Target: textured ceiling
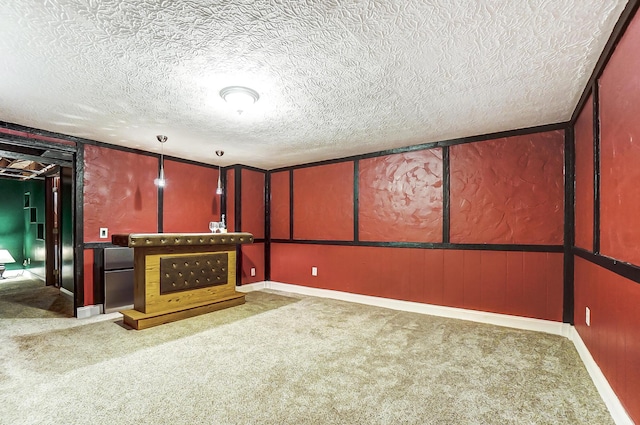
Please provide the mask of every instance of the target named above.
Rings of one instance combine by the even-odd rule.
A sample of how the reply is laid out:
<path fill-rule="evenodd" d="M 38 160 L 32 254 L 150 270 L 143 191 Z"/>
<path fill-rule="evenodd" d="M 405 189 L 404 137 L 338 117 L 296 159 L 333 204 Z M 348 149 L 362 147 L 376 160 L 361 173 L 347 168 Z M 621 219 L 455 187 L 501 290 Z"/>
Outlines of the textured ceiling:
<path fill-rule="evenodd" d="M 166 134 L 165 154 L 221 165 L 240 163 L 267 169 L 447 139 L 568 121 L 626 1 L 578 0 L 363 0 L 359 1 L 317 0 L 156 1 L 146 0 L 13 0 L 0 3 L 0 120 L 104 142 L 159 152 L 155 134 Z M 232 85 L 245 85 L 259 92 L 261 98 L 253 107 L 238 115 L 219 96 L 220 89 Z M 218 163 L 215 149 L 227 152 Z"/>

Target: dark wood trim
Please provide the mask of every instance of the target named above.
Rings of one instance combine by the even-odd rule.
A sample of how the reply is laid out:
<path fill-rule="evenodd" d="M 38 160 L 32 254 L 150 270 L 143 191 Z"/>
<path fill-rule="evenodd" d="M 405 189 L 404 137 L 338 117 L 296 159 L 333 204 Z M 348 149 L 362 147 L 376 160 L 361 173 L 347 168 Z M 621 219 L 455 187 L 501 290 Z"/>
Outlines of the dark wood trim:
<path fill-rule="evenodd" d="M 56 277 L 54 265 L 55 254 L 55 250 L 59 245 L 56 241 L 57 234 L 54 234 L 54 227 L 55 223 L 54 216 L 60 217 L 59 212 L 54 204 L 54 197 L 53 193 L 55 177 L 46 177 L 45 180 L 45 284 L 48 286 L 57 285 L 59 284 Z M 56 207 L 60 207 L 60 202 L 58 202 Z"/>
<path fill-rule="evenodd" d="M 214 169 L 218 169 L 219 166 L 214 164 L 204 163 L 198 161 L 186 159 L 168 155 L 164 155 L 165 160 L 169 160 L 172 161 L 186 164 L 191 165 Z M 159 154 L 152 153 L 152 156 L 159 156 Z"/>
<path fill-rule="evenodd" d="M 22 159 L 44 163 L 49 164 L 55 164 L 60 166 L 73 167 L 73 163 L 72 160 L 67 160 L 55 158 L 44 157 L 27 153 L 25 152 L 33 151 L 33 149 L 27 149 L 23 146 L 14 144 L 10 142 L 4 143 L 0 143 L 0 157 L 4 157 L 15 158 L 16 154 Z M 0 136 L 0 142 L 4 140 L 0 134 Z M 40 150 L 45 150 L 41 148 Z M 11 148 L 15 147 L 15 149 Z"/>
<path fill-rule="evenodd" d="M 618 275 L 640 284 L 640 267 L 624 262 L 619 261 L 608 257 L 592 253 L 577 247 L 573 247 L 572 252 L 577 256 L 606 269 Z"/>
<path fill-rule="evenodd" d="M 16 146 L 23 148 L 27 148 L 45 150 L 54 150 L 68 154 L 72 154 L 76 152 L 76 146 L 29 138 L 25 136 L 19 136 L 8 134 L 0 133 L 0 142 L 7 145 Z M 55 160 L 55 157 L 50 159 Z M 69 162 L 68 160 L 63 162 Z"/>
<path fill-rule="evenodd" d="M 87 140 L 82 143 L 84 144 L 124 152 L 153 157 L 160 158 L 160 153 L 152 152 L 140 149 L 117 145 L 97 141 Z M 197 166 L 214 169 L 218 169 L 218 165 L 182 158 L 164 154 L 165 161 L 172 161 Z"/>
<path fill-rule="evenodd" d="M 111 144 L 103 142 L 95 141 L 91 140 L 87 140 L 81 143 L 87 145 L 124 152 L 147 156 L 160 157 L 159 153 L 152 152 L 136 148 L 132 148 L 124 146 Z M 165 159 L 174 158 L 164 154 Z"/>
<path fill-rule="evenodd" d="M 294 234 L 294 176 L 293 169 L 289 169 L 289 202 L 290 200 L 289 207 L 290 205 L 289 212 L 290 219 L 289 234 L 289 240 L 293 240 Z"/>
<path fill-rule="evenodd" d="M 95 146 L 120 151 L 159 158 L 160 154 L 140 149 L 118 145 L 51 132 L 4 122 L 0 122 L 0 128 L 6 128 L 13 131 L 21 131 L 36 136 L 47 137 L 57 139 L 63 142 L 82 144 Z M 0 141 L 4 140 L 14 145 L 34 148 L 49 149 L 54 149 L 71 153 L 75 152 L 75 146 L 31 138 L 27 136 L 22 136 L 0 133 Z M 188 164 L 210 168 L 218 168 L 218 165 L 211 164 L 168 155 L 164 155 L 165 160 L 169 160 Z M 58 163 L 63 160 L 51 159 L 47 161 L 53 163 Z M 241 166 L 245 168 L 265 171 L 257 168 L 246 166 Z"/>
<path fill-rule="evenodd" d="M 73 201 L 74 209 L 74 297 L 74 316 L 77 316 L 77 308 L 84 306 L 84 300 L 85 296 L 84 289 L 84 215 L 83 217 L 84 206 L 84 146 L 78 143 L 74 157 L 74 177 L 72 183 L 74 190 L 74 197 Z"/>
<path fill-rule="evenodd" d="M 96 304 L 104 304 L 105 300 L 104 266 L 104 248 L 98 248 L 92 250 L 94 259 L 93 264 L 93 268 L 91 271 L 93 275 L 94 306 Z"/>
<path fill-rule="evenodd" d="M 564 253 L 563 266 L 563 322 L 573 324 L 574 320 L 574 264 L 573 255 L 571 249 L 574 244 L 575 234 L 575 217 L 574 213 L 575 197 L 575 141 L 573 128 L 572 127 L 565 130 L 564 165 L 565 170 L 564 177 L 564 238 L 563 249 Z"/>
<path fill-rule="evenodd" d="M 450 185 L 451 181 L 450 170 L 450 162 L 449 147 L 447 146 L 442 147 L 443 167 L 443 195 L 442 193 L 443 201 L 443 210 L 442 243 L 450 243 Z"/>
<path fill-rule="evenodd" d="M 242 228 L 242 210 L 241 212 L 242 204 L 242 181 L 242 174 L 241 169 L 238 165 L 233 167 L 234 171 L 234 230 L 232 230 L 236 232 L 240 232 Z"/>
<path fill-rule="evenodd" d="M 67 144 L 44 140 L 37 139 L 33 139 L 27 136 L 21 136 L 10 134 L 0 133 L 0 141 L 4 145 L 9 145 L 27 149 L 32 149 L 47 150 L 51 149 L 68 154 L 73 154 L 75 151 L 75 145 Z M 70 160 L 66 160 L 66 162 L 70 162 Z M 55 160 L 55 157 L 50 159 Z"/>
<path fill-rule="evenodd" d="M 598 82 L 595 82 L 592 89 L 593 97 L 593 173 L 593 179 L 594 183 L 593 192 L 594 199 L 593 212 L 593 253 L 600 253 L 600 214 L 601 200 L 600 202 L 601 187 L 600 170 L 601 172 L 600 157 L 601 146 L 600 139 L 600 134 L 599 91 Z"/>
<path fill-rule="evenodd" d="M 239 167 L 246 170 L 258 172 L 263 173 L 265 173 L 270 170 L 267 170 L 256 167 L 240 164 L 232 164 L 234 165 L 230 165 L 229 168 L 234 168 Z"/>
<path fill-rule="evenodd" d="M 353 210 L 354 240 L 355 242 L 359 241 L 359 161 L 357 158 L 354 162 L 354 167 L 353 190 Z"/>
<path fill-rule="evenodd" d="M 469 244 L 447 243 L 411 242 L 389 242 L 361 241 L 357 242 L 351 241 L 327 240 L 300 240 L 272 239 L 271 243 L 296 244 L 325 245 L 340 246 L 350 246 L 408 248 L 434 249 L 473 250 L 503 251 L 540 252 L 564 253 L 564 245 L 539 245 L 517 244 Z"/>
<path fill-rule="evenodd" d="M 561 123 L 511 130 L 480 135 L 427 143 L 380 151 L 340 158 L 314 162 L 291 166 L 283 167 L 271 170 L 273 172 L 287 171 L 290 170 L 338 163 L 371 158 L 382 156 L 397 154 L 454 145 L 478 142 L 537 133 L 560 130 L 564 130 L 571 123 L 567 122 L 561 122 Z"/>
<path fill-rule="evenodd" d="M 264 200 L 265 204 L 264 243 L 265 243 L 264 250 L 264 262 L 265 266 L 264 275 L 264 280 L 270 281 L 271 277 L 271 269 L 270 265 L 271 261 L 271 234 L 270 230 L 271 204 L 271 172 L 265 172 L 265 179 Z"/>
<path fill-rule="evenodd" d="M 78 137 L 68 135 L 34 128 L 6 122 L 0 120 L 0 127 L 8 130 L 15 131 L 24 132 L 36 136 L 51 138 L 60 140 L 61 142 L 74 143 L 84 143 L 91 142 L 90 140 Z M 38 142 L 36 138 L 36 143 Z M 68 147 L 72 145 L 67 145 Z M 75 152 L 75 147 L 71 146 L 74 148 Z M 61 145 L 56 144 L 57 146 Z M 54 144 L 56 143 L 50 142 Z"/>
<path fill-rule="evenodd" d="M 158 233 L 163 233 L 164 209 L 164 187 L 157 186 L 157 229 Z M 156 175 L 158 176 L 160 175 L 160 171 L 163 165 L 159 156 L 158 158 L 158 166 Z"/>
<path fill-rule="evenodd" d="M 242 168 L 238 165 L 234 165 L 234 218 L 234 227 L 236 232 L 240 232 L 242 224 L 241 220 L 242 218 Z M 243 262 L 242 249 L 240 245 L 236 245 L 236 286 L 242 286 L 242 268 Z"/>
<path fill-rule="evenodd" d="M 635 15 L 640 5 L 640 0 L 630 0 L 621 14 L 602 52 L 590 77 L 571 117 L 570 121 L 571 125 L 574 125 L 582 109 L 588 98 L 590 89 L 597 82 L 614 52 L 616 47 Z"/>

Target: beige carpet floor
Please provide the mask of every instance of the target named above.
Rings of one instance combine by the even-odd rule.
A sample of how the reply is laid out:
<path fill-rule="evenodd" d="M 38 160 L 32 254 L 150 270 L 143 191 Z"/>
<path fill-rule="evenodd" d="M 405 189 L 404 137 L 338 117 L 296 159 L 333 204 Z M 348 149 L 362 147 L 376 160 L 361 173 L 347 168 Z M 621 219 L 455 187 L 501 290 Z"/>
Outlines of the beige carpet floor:
<path fill-rule="evenodd" d="M 51 302 L 25 302 L 18 289 L 6 290 L 0 286 L 0 424 L 609 424 L 613 422 L 570 341 L 559 336 L 397 311 L 332 300 L 265 291 L 248 293 L 245 305 L 141 331 L 125 328 L 117 314 L 82 320 L 65 317 L 51 310 Z"/>

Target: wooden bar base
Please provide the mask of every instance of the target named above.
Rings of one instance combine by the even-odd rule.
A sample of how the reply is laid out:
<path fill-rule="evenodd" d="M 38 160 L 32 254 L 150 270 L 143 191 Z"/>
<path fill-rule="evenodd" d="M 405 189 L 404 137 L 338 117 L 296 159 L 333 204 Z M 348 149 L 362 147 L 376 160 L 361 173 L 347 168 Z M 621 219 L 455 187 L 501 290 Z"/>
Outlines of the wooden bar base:
<path fill-rule="evenodd" d="M 219 234 L 199 233 L 180 234 L 174 233 L 146 234 L 117 234 L 112 236 L 113 245 L 130 247 L 134 249 L 134 309 L 122 311 L 124 323 L 138 330 L 242 304 L 246 301 L 244 294 L 236 292 L 236 253 L 239 245 L 253 242 L 253 234 L 240 232 Z"/>
<path fill-rule="evenodd" d="M 124 317 L 124 323 L 129 326 L 137 330 L 145 329 L 151 327 L 195 316 L 212 312 L 230 307 L 241 305 L 245 303 L 245 294 L 237 293 L 227 297 L 217 299 L 214 301 L 192 306 L 186 309 L 180 308 L 174 311 L 165 311 L 153 313 L 143 313 L 135 309 L 121 311 Z"/>

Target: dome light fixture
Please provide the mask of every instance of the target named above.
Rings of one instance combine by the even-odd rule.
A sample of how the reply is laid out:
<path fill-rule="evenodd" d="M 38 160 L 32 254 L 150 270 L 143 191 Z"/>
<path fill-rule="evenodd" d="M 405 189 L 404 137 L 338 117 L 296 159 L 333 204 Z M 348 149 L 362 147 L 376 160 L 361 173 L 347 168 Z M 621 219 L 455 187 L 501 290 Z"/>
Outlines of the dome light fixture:
<path fill-rule="evenodd" d="M 250 88 L 241 86 L 230 86 L 223 88 L 220 92 L 220 96 L 240 114 L 248 107 L 249 107 L 259 100 L 259 93 Z"/>

